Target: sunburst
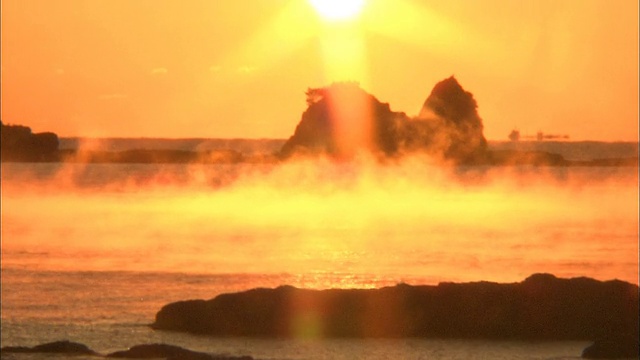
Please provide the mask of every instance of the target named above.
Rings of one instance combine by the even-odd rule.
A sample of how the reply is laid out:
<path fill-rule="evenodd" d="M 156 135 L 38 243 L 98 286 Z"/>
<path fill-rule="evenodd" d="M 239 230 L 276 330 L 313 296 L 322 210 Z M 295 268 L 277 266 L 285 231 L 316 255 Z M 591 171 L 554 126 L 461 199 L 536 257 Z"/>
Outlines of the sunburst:
<path fill-rule="evenodd" d="M 309 0 L 312 5 L 322 18 L 329 21 L 342 21 L 356 18 L 361 12 L 365 2 L 365 0 Z"/>

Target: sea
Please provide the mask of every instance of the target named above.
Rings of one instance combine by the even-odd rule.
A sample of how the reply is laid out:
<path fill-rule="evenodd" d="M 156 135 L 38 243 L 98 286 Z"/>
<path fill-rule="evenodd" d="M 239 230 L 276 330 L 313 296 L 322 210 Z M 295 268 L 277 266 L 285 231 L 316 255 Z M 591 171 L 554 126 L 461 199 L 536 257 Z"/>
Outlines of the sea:
<path fill-rule="evenodd" d="M 518 282 L 535 273 L 552 273 L 559 277 L 587 276 L 601 280 L 618 279 L 638 284 L 638 167 L 452 167 L 439 165 L 427 158 L 417 156 L 382 164 L 365 156 L 348 162 L 302 159 L 279 164 L 158 164 L 2 163 L 1 192 L 2 247 L 1 278 L 1 346 L 32 346 L 58 340 L 78 341 L 103 354 L 147 343 L 166 343 L 217 355 L 249 355 L 257 359 L 529 359 L 534 360 L 577 359 L 590 341 L 499 341 L 456 339 L 336 339 L 314 338 L 286 339 L 225 338 L 152 330 L 149 325 L 163 305 L 179 300 L 212 298 L 219 294 L 287 284 L 303 288 L 377 288 L 404 283 L 416 285 L 475 281 Z M 228 147 L 247 154 L 276 152 L 283 140 L 157 139 L 61 139 L 61 147 L 111 150 L 154 149 L 208 150 Z M 520 149 L 556 152 L 572 160 L 638 157 L 638 143 L 569 142 L 491 142 L 493 149 Z M 61 359 L 65 356 L 1 353 L 2 359 Z"/>

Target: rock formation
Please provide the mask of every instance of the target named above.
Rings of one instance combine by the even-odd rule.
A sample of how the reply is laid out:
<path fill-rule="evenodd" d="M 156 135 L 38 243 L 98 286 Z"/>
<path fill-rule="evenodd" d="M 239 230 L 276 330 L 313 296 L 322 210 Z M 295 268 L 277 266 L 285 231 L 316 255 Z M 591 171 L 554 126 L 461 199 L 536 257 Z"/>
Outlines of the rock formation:
<path fill-rule="evenodd" d="M 582 353 L 582 358 L 595 359 L 638 359 L 640 356 L 640 341 L 637 334 L 625 334 L 627 335 L 618 336 L 614 338 L 600 339 L 596 340 L 593 344 L 584 349 Z"/>
<path fill-rule="evenodd" d="M 6 347 L 2 347 L 1 351 L 4 353 L 50 353 L 57 354 L 80 355 L 100 355 L 83 344 L 68 341 L 67 339 L 62 341 L 58 341 L 42 344 L 32 347 L 14 346 Z"/>
<path fill-rule="evenodd" d="M 410 118 L 404 113 L 392 111 L 388 103 L 382 103 L 353 83 L 338 83 L 321 89 L 309 89 L 307 96 L 308 107 L 294 133 L 281 149 L 281 156 L 286 158 L 294 154 L 323 154 L 339 158 L 351 158 L 359 152 L 369 152 L 375 155 L 394 156 L 415 152 L 423 152 L 440 159 L 458 164 L 478 163 L 486 161 L 487 151 L 487 143 L 484 137 L 482 121 L 477 112 L 477 106 L 472 94 L 464 90 L 453 76 L 437 84 L 425 102 L 418 117 Z"/>
<path fill-rule="evenodd" d="M 29 127 L 17 125 L 6 125 L 0 121 L 0 127 L 1 161 L 54 161 L 58 160 L 58 152 L 59 140 L 57 135 L 51 132 L 39 133 L 33 133 Z"/>
<path fill-rule="evenodd" d="M 309 89 L 307 93 L 308 108 L 303 114 L 294 134 L 282 147 L 281 153 L 285 158 L 295 153 L 314 154 L 324 154 L 336 157 L 350 157 L 361 151 L 378 152 L 387 155 L 395 154 L 398 150 L 398 131 L 401 124 L 408 121 L 408 117 L 404 114 L 391 111 L 389 104 L 382 103 L 353 83 L 336 83 L 328 87 L 317 89 Z"/>
<path fill-rule="evenodd" d="M 226 356 L 214 356 L 209 354 L 190 350 L 177 346 L 166 344 L 144 344 L 134 346 L 127 350 L 123 351 L 118 351 L 107 355 L 108 358 L 150 359 L 183 360 L 252 360 L 253 358 L 249 356 L 234 357 Z"/>
<path fill-rule="evenodd" d="M 328 337 L 421 337 L 563 340 L 590 340 L 622 334 L 638 334 L 638 286 L 617 280 L 603 282 L 587 278 L 560 279 L 548 274 L 536 274 L 519 283 L 505 284 L 486 282 L 456 284 L 442 283 L 436 286 L 410 286 L 405 284 L 374 290 L 306 290 L 285 286 L 274 289 L 256 289 L 240 293 L 222 295 L 210 300 L 192 300 L 168 304 L 158 312 L 152 327 L 156 329 L 206 334 L 218 336 L 289 337 L 311 336 Z"/>
<path fill-rule="evenodd" d="M 463 89 L 456 79 L 452 76 L 436 84 L 431 93 L 424 103 L 418 116 L 419 127 L 431 130 L 431 134 L 414 140 L 419 142 L 427 141 L 429 147 L 441 150 L 445 158 L 454 159 L 460 162 L 473 163 L 483 161 L 487 150 L 487 142 L 483 134 L 483 125 L 482 120 L 477 112 L 477 104 L 471 93 Z"/>

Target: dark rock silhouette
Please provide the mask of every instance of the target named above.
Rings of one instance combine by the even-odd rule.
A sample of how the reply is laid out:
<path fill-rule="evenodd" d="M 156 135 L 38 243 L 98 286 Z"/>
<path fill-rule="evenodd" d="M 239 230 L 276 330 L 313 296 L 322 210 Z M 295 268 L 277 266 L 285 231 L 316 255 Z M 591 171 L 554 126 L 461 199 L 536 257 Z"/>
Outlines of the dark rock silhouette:
<path fill-rule="evenodd" d="M 58 161 L 58 154 L 59 140 L 57 135 L 51 132 L 39 133 L 33 133 L 29 127 L 17 125 L 6 125 L 0 121 L 0 127 L 1 161 L 27 161 L 31 162 L 50 161 Z"/>
<path fill-rule="evenodd" d="M 459 162 L 471 163 L 484 162 L 487 149 L 487 142 L 483 134 L 483 125 L 482 120 L 477 112 L 477 104 L 471 93 L 464 90 L 455 78 L 451 76 L 435 85 L 431 93 L 424 103 L 418 116 L 421 121 L 416 124 L 428 123 L 427 127 L 431 129 L 431 136 L 425 136 L 415 140 L 419 142 L 427 140 L 430 146 L 443 150 L 445 158 L 455 159 Z"/>
<path fill-rule="evenodd" d="M 192 351 L 178 346 L 166 344 L 143 344 L 134 346 L 127 350 L 114 352 L 105 356 L 109 358 L 152 359 L 181 360 L 252 360 L 252 356 L 235 356 L 213 355 L 201 352 Z M 82 355 L 103 356 L 92 350 L 83 344 L 63 340 L 39 345 L 32 347 L 14 346 L 2 347 L 0 350 L 3 353 L 43 353 L 73 355 Z"/>
<path fill-rule="evenodd" d="M 260 157 L 257 155 L 245 156 L 238 151 L 227 149 L 222 149 L 202 151 L 193 151 L 154 149 L 133 149 L 121 151 L 106 151 L 96 150 L 88 151 L 60 150 L 58 136 L 52 132 L 35 133 L 28 127 L 20 125 L 6 125 L 0 122 L 1 126 L 1 161 L 24 162 L 46 162 L 59 161 L 97 163 L 187 163 L 230 164 L 255 161 L 269 162 L 273 160 L 265 156 Z"/>
<path fill-rule="evenodd" d="M 240 293 L 222 295 L 210 300 L 191 300 L 168 304 L 158 312 L 152 327 L 157 329 L 226 336 L 275 337 L 297 337 L 312 334 L 322 337 L 412 337 L 567 340 L 590 340 L 624 334 L 638 334 L 638 286 L 617 280 L 603 282 L 587 278 L 560 279 L 548 274 L 536 274 L 519 283 L 503 284 L 487 282 L 465 283 L 442 283 L 436 286 L 412 286 L 404 284 L 373 290 L 306 290 L 285 286 L 274 289 L 256 289 Z"/>
<path fill-rule="evenodd" d="M 63 354 L 86 355 L 97 355 L 99 354 L 82 344 L 68 341 L 67 339 L 63 341 L 59 341 L 42 344 L 32 347 L 24 347 L 20 346 L 16 347 L 3 347 L 0 351 L 8 353 L 48 353 Z"/>
<path fill-rule="evenodd" d="M 353 83 L 338 83 L 321 89 L 309 89 L 307 93 L 308 108 L 304 113 L 293 135 L 282 147 L 281 154 L 284 159 L 296 153 L 309 154 L 323 154 L 340 158 L 349 158 L 362 151 L 389 156 L 401 155 L 411 152 L 422 152 L 438 158 L 460 164 L 486 162 L 487 143 L 484 137 L 482 121 L 477 112 L 477 105 L 471 93 L 464 90 L 453 76 L 437 84 L 425 102 L 418 117 L 410 118 L 404 113 L 391 111 L 389 104 L 383 103 Z"/>
<path fill-rule="evenodd" d="M 232 357 L 230 356 L 215 356 L 205 353 L 192 351 L 178 346 L 163 344 L 144 344 L 142 345 L 137 345 L 127 350 L 115 352 L 107 355 L 110 358 L 130 358 L 137 359 L 156 358 L 154 359 L 161 358 L 168 360 L 252 360 L 253 358 L 249 356 Z"/>
<path fill-rule="evenodd" d="M 595 341 L 593 344 L 583 350 L 582 355 L 583 358 L 596 359 L 614 359 L 631 358 L 638 359 L 640 356 L 640 341 L 637 334 L 626 334 L 628 335 L 619 336 L 615 338 L 600 339 Z"/>
<path fill-rule="evenodd" d="M 391 111 L 389 104 L 382 103 L 353 83 L 335 83 L 328 87 L 308 90 L 307 95 L 308 108 L 303 114 L 294 134 L 282 147 L 281 156 L 287 157 L 295 153 L 312 154 L 324 154 L 337 157 L 353 157 L 358 151 L 363 151 L 393 155 L 399 150 L 398 131 L 402 124 L 407 122 L 408 118 L 405 114 Z"/>

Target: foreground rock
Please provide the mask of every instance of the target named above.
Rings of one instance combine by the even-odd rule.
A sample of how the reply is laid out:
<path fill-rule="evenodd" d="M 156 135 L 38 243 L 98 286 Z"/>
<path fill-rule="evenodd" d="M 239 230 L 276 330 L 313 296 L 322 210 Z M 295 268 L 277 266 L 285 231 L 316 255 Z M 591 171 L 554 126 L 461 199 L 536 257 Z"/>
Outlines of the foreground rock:
<path fill-rule="evenodd" d="M 240 293 L 222 295 L 210 300 L 192 300 L 168 304 L 157 313 L 152 328 L 222 336 L 276 337 L 416 337 L 560 340 L 590 340 L 615 337 L 619 334 L 638 334 L 638 286 L 618 280 L 603 282 L 587 278 L 560 279 L 548 274 L 536 274 L 519 283 L 503 284 L 487 282 L 465 283 L 442 283 L 436 286 L 410 286 L 405 284 L 374 290 L 306 290 L 285 286 L 274 289 L 256 289 Z"/>
<path fill-rule="evenodd" d="M 205 353 L 193 351 L 172 345 L 164 344 L 146 344 L 135 346 L 127 350 L 115 352 L 107 355 L 110 358 L 120 358 L 143 359 L 153 358 L 156 359 L 160 358 L 168 360 L 252 360 L 252 357 L 248 356 L 237 357 L 215 356 Z"/>
<path fill-rule="evenodd" d="M 44 353 L 78 355 L 100 355 L 83 344 L 68 341 L 64 340 L 65 341 L 58 341 L 39 345 L 32 347 L 24 347 L 20 346 L 14 347 L 4 347 L 0 350 L 4 353 Z"/>
<path fill-rule="evenodd" d="M 192 351 L 178 346 L 166 344 L 144 344 L 134 346 L 127 350 L 119 351 L 106 355 L 106 357 L 111 358 L 146 359 L 187 360 L 252 360 L 253 358 L 249 356 L 231 356 L 213 355 L 205 353 Z M 104 356 L 87 347 L 86 345 L 65 340 L 38 345 L 33 347 L 12 346 L 0 348 L 1 353 L 43 353 L 50 354 L 81 355 Z"/>
<path fill-rule="evenodd" d="M 602 339 L 597 340 L 583 351 L 582 356 L 583 358 L 594 359 L 614 359 L 631 358 L 638 359 L 640 356 L 640 341 L 637 334 L 628 334 L 614 338 Z"/>

